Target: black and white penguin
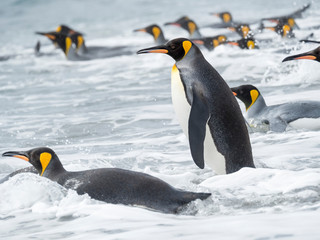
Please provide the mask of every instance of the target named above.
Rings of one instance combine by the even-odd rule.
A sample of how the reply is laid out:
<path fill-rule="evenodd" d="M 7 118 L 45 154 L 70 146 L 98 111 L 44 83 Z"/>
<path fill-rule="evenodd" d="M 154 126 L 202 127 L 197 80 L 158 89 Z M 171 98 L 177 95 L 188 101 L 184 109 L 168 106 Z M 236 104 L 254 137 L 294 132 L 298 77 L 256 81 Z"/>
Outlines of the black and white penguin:
<path fill-rule="evenodd" d="M 145 32 L 153 36 L 155 43 L 160 44 L 165 44 L 168 40 L 165 39 L 162 29 L 156 24 L 152 24 L 144 28 L 136 29 L 135 28 L 134 32 Z"/>
<path fill-rule="evenodd" d="M 183 38 L 179 38 L 170 41 L 164 45 L 143 49 L 137 52 L 138 54 L 147 53 L 163 53 L 172 57 L 176 62 L 172 68 L 171 81 L 172 101 L 179 122 L 186 136 L 188 136 L 191 154 L 196 165 L 200 168 L 204 168 L 205 163 L 213 169 L 219 174 L 231 173 L 237 171 L 243 167 L 254 167 L 250 141 L 245 122 L 238 104 L 227 84 L 219 74 L 206 60 L 197 46 L 188 39 Z"/>
<path fill-rule="evenodd" d="M 231 88 L 231 89 L 236 97 L 242 101 L 245 105 L 247 113 L 247 118 L 251 123 L 253 119 L 252 127 L 254 125 L 258 127 L 261 125 L 268 125 L 267 130 L 278 132 L 282 132 L 286 130 L 289 125 L 295 128 L 302 128 L 314 130 L 320 129 L 320 102 L 314 101 L 303 101 L 286 103 L 275 105 L 267 106 L 263 97 L 260 92 L 255 86 L 251 85 L 240 85 L 242 86 Z"/>
<path fill-rule="evenodd" d="M 75 190 L 79 194 L 86 194 L 95 199 L 109 203 L 141 206 L 166 213 L 178 213 L 181 208 L 190 202 L 197 199 L 206 199 L 212 194 L 208 193 L 198 193 L 185 191 L 174 188 L 165 182 L 157 178 L 147 174 L 116 168 L 103 168 L 74 172 L 70 172 L 64 169 L 57 155 L 52 149 L 45 147 L 41 147 L 25 151 L 14 151 L 6 152 L 1 156 L 10 157 L 16 157 L 22 159 L 31 163 L 36 170 L 40 175 L 58 183 L 66 188 Z"/>

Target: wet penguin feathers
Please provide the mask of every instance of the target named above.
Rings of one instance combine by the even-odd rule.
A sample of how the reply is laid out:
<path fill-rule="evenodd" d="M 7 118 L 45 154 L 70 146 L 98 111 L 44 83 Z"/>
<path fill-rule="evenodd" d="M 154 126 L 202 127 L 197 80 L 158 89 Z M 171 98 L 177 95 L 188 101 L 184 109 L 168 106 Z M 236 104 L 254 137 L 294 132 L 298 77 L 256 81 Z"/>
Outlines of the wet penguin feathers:
<path fill-rule="evenodd" d="M 16 157 L 24 160 L 30 162 L 40 175 L 48 178 L 69 189 L 73 189 L 79 194 L 87 194 L 94 199 L 110 203 L 132 205 L 144 206 L 151 209 L 167 213 L 177 213 L 182 209 L 185 204 L 197 199 L 206 199 L 212 194 L 208 193 L 198 193 L 185 191 L 176 189 L 160 179 L 147 174 L 122 169 L 114 168 L 103 168 L 74 172 L 66 171 L 62 165 L 58 157 L 52 149 L 45 147 L 41 147 L 25 151 L 12 151 L 6 152 L 1 156 L 12 157 Z"/>
<path fill-rule="evenodd" d="M 233 95 L 229 87 L 220 75 L 205 59 L 198 47 L 189 40 L 184 38 L 170 40 L 167 44 L 140 50 L 137 54 L 146 53 L 163 53 L 172 57 L 176 62 L 172 70 L 172 100 L 179 121 L 185 133 L 188 137 L 192 157 L 196 165 L 200 168 L 204 168 L 204 161 L 208 162 L 218 173 L 230 173 L 238 170 L 243 167 L 254 167 L 252 157 L 250 141 L 242 114 L 238 104 Z"/>

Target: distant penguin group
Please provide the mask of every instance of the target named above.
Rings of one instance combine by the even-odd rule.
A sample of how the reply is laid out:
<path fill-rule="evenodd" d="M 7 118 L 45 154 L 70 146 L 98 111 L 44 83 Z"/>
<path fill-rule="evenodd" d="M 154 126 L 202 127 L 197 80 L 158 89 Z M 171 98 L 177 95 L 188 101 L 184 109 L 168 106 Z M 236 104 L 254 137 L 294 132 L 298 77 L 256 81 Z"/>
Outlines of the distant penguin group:
<path fill-rule="evenodd" d="M 202 35 L 197 24 L 186 15 L 173 22 L 169 22 L 164 25 L 179 26 L 189 32 L 189 38 L 176 38 L 168 41 L 160 27 L 156 23 L 133 31 L 138 32 L 145 32 L 152 36 L 157 46 L 140 49 L 136 54 L 161 53 L 170 56 L 175 62 L 171 71 L 171 93 L 172 103 L 179 123 L 188 140 L 191 156 L 196 166 L 202 169 L 208 166 L 218 174 L 231 174 L 245 167 L 255 168 L 247 125 L 236 98 L 244 103 L 248 118 L 253 118 L 256 122 L 266 125 L 269 131 L 282 132 L 290 125 L 301 119 L 320 120 L 320 102 L 308 101 L 267 106 L 259 90 L 254 86 L 249 84 L 231 88 L 216 70 L 205 58 L 200 49 L 202 45 L 211 51 L 221 44 L 235 45 L 243 49 L 259 49 L 254 38 L 254 33 L 248 24 L 235 22 L 230 12 L 221 12 L 212 14 L 222 19 L 222 23 L 210 26 L 217 28 L 227 28 L 238 33 L 242 39 L 230 41 L 224 34 L 207 37 Z M 204 200 L 211 196 L 211 193 L 199 193 L 180 190 L 173 187 L 161 180 L 147 174 L 116 168 L 103 168 L 74 172 L 70 172 L 65 169 L 54 151 L 47 147 L 40 147 L 25 151 L 10 151 L 3 153 L 3 157 L 14 157 L 22 159 L 30 163 L 32 167 L 21 169 L 0 180 L 0 184 L 13 176 L 25 172 L 36 173 L 80 194 L 87 194 L 94 199 L 109 203 L 141 206 L 166 213 L 179 213 L 189 203 L 197 199 Z M 68 60 L 79 61 L 132 54 L 131 50 L 122 46 L 114 47 L 86 46 L 82 33 L 76 31 L 65 25 L 60 25 L 55 31 L 47 32 L 36 32 L 51 40 L 55 45 L 63 51 Z M 285 37 L 294 37 L 292 29 L 298 27 L 293 19 L 300 16 L 310 5 L 308 5 L 295 12 L 285 16 L 263 19 L 277 23 L 273 30 Z M 283 61 L 299 60 L 303 59 L 320 61 L 320 47 L 311 51 L 286 57 Z M 40 52 L 40 43 L 36 44 L 35 52 Z"/>

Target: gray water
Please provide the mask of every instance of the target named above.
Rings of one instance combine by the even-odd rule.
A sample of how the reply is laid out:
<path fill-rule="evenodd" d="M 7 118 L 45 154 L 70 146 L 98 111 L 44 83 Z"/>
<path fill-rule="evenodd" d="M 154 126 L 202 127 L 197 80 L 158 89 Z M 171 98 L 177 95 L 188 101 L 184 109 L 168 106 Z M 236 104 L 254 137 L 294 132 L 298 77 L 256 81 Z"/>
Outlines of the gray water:
<path fill-rule="evenodd" d="M 185 190 L 212 192 L 212 197 L 204 201 L 195 201 L 180 215 L 164 214 L 137 207 L 108 204 L 94 200 L 85 194 L 81 196 L 46 179 L 32 174 L 21 174 L 0 185 L 0 239 L 126 239 L 319 239 L 320 205 L 320 132 L 291 129 L 283 133 L 250 133 L 256 169 L 243 169 L 233 174 L 218 176 L 210 168 L 198 169 L 192 160 L 187 141 L 178 123 L 171 103 L 170 74 L 174 61 L 167 56 L 159 54 L 121 56 L 82 62 L 71 62 L 45 38 L 34 34 L 35 31 L 49 31 L 64 23 L 84 33 L 87 45 L 128 46 L 134 51 L 155 45 L 151 36 L 141 33 L 133 33 L 134 29 L 157 23 L 162 27 L 167 38 L 188 37 L 187 33 L 173 26 L 163 27 L 164 22 L 175 20 L 186 14 L 201 26 L 220 21 L 209 15 L 210 12 L 230 10 L 235 20 L 252 22 L 260 18 L 287 14 L 302 6 L 306 1 L 157 1 L 61 1 L 11 1 L 5 0 L 0 2 L 1 33 L 0 44 L 0 56 L 9 56 L 8 61 L 0 61 L 0 153 L 11 150 L 24 150 L 45 145 L 55 150 L 67 170 L 81 170 L 106 167 L 117 167 L 147 173 L 160 178 L 174 186 Z M 212 52 L 203 49 L 204 56 L 218 71 L 231 87 L 249 83 L 259 87 L 268 105 L 299 100 L 320 100 L 320 64 L 314 61 L 280 62 L 288 55 L 285 50 L 293 54 L 314 49 L 317 44 L 300 44 L 294 40 L 283 40 L 272 32 L 265 31 L 259 38 L 273 38 L 272 43 L 263 45 L 260 50 L 243 50 L 230 46 L 220 46 Z M 320 30 L 307 30 L 320 22 L 319 2 L 315 1 L 302 19 L 296 19 L 300 29 L 295 32 L 299 39 L 314 31 L 314 39 L 320 40 Z M 11 158 L 2 158 L 0 162 L 0 178 L 18 169 L 29 166 L 27 162 Z M 35 57 L 33 49 L 38 39 L 42 43 L 41 51 L 45 56 Z M 202 35 L 220 34 L 228 31 L 201 28 Z M 238 35 L 230 35 L 236 40 Z M 239 101 L 241 109 L 246 112 Z"/>

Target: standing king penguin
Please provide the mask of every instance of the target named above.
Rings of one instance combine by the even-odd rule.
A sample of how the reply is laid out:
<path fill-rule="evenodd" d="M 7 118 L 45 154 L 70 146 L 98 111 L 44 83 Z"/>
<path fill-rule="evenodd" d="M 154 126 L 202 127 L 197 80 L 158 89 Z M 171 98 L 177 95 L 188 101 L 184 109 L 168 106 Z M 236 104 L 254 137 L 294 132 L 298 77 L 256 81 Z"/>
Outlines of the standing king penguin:
<path fill-rule="evenodd" d="M 164 45 L 143 49 L 137 52 L 138 54 L 147 53 L 165 53 L 172 57 L 176 62 L 172 68 L 171 81 L 172 100 L 178 120 L 186 136 L 188 136 L 191 154 L 195 163 L 199 168 L 203 169 L 206 163 L 215 171 L 219 174 L 231 173 L 237 171 L 243 167 L 254 167 L 249 136 L 240 108 L 231 91 L 227 84 L 215 69 L 206 61 L 198 47 L 189 40 L 184 38 L 179 38 L 170 41 Z"/>

